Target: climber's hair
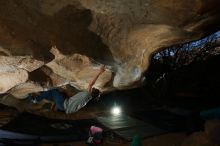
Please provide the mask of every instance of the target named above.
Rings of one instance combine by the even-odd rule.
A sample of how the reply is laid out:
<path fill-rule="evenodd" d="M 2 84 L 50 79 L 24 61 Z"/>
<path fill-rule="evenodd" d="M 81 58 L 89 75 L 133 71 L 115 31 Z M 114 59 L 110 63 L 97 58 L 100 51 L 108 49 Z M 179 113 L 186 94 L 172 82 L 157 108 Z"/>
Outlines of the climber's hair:
<path fill-rule="evenodd" d="M 91 94 L 93 98 L 99 97 L 100 95 L 100 90 L 96 88 L 92 88 Z"/>

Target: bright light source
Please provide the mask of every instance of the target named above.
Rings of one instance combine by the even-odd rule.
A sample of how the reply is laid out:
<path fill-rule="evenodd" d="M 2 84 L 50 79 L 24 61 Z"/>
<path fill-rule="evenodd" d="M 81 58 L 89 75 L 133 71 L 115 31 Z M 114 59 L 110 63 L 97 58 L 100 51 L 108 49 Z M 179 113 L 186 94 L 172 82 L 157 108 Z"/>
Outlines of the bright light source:
<path fill-rule="evenodd" d="M 121 113 L 121 108 L 117 106 L 113 107 L 111 111 L 113 115 L 120 115 Z"/>

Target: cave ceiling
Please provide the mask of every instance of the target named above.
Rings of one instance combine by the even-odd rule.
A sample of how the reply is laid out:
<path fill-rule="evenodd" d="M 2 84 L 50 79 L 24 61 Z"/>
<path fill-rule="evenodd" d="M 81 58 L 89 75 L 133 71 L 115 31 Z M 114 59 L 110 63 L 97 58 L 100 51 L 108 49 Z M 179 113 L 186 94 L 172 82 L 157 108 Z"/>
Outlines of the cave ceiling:
<path fill-rule="evenodd" d="M 150 58 L 154 52 L 161 50 L 161 48 L 202 38 L 220 29 L 220 0 L 0 0 L 0 94 L 6 93 L 10 93 L 19 98 L 23 98 L 27 93 L 44 90 L 42 88 L 57 87 L 66 84 L 70 84 L 80 90 L 85 90 L 89 83 L 99 71 L 100 65 L 105 64 L 107 69 L 98 79 L 95 86 L 105 93 L 117 89 L 126 89 L 135 87 L 141 85 L 144 79 L 143 75 L 147 70 L 150 63 Z"/>

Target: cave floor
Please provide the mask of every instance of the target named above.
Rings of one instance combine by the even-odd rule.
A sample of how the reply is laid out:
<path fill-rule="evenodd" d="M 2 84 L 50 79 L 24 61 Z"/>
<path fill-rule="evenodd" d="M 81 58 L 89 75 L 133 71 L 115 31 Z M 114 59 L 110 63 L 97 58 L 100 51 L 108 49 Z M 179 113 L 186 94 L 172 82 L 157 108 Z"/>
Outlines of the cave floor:
<path fill-rule="evenodd" d="M 167 134 L 150 138 L 144 139 L 142 141 L 142 145 L 145 146 L 181 146 L 181 144 L 185 138 L 185 135 L 182 133 L 175 133 L 171 134 Z M 120 139 L 115 139 L 115 141 L 110 140 L 106 139 L 105 139 L 102 146 L 130 146 L 130 143 L 127 142 Z M 73 143 L 68 143 L 56 144 L 56 146 L 89 146 L 84 142 L 71 142 Z M 53 146 L 53 144 L 45 144 L 42 146 Z"/>
<path fill-rule="evenodd" d="M 100 103 L 95 101 L 94 101 L 90 103 L 85 107 L 76 113 L 67 115 L 64 113 L 56 111 L 50 103 L 44 102 L 42 104 L 34 105 L 25 100 L 21 101 L 16 100 L 10 97 L 6 98 L 11 98 L 6 100 L 14 103 L 12 105 L 18 109 L 4 108 L 0 112 L 0 126 L 4 125 L 12 119 L 20 112 L 26 111 L 35 114 L 47 117 L 47 118 L 66 119 L 72 120 L 77 119 L 84 119 L 93 118 L 102 115 L 109 115 L 109 108 L 104 105 L 100 105 Z M 145 146 L 180 146 L 186 137 L 185 133 L 169 133 L 163 135 L 142 139 L 142 144 Z M 118 137 L 114 137 L 114 139 L 106 137 L 104 141 L 103 146 L 111 146 L 115 145 L 126 146 L 130 145 L 130 143 Z M 68 146 L 75 145 L 86 146 L 86 144 L 83 140 L 78 142 L 74 142 L 66 143 L 55 144 L 58 145 L 62 146 L 63 145 Z M 10 104 L 2 100 L 2 97 L 1 99 L 1 103 L 3 103 L 7 105 Z M 53 144 L 42 144 L 45 146 L 55 145 Z M 129 112 L 132 110 L 130 109 L 126 111 L 124 112 Z M 137 107 L 133 107 L 137 109 L 138 111 Z"/>

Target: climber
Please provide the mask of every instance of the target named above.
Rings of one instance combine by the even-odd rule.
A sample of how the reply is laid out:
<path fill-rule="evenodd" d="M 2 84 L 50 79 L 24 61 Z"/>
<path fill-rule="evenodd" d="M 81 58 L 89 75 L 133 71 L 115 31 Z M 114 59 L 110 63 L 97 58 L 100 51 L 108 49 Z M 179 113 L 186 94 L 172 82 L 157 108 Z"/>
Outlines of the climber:
<path fill-rule="evenodd" d="M 73 96 L 68 98 L 57 89 L 53 89 L 48 91 L 44 91 L 39 93 L 34 93 L 31 95 L 29 97 L 33 103 L 36 103 L 44 99 L 52 101 L 54 101 L 58 110 L 60 111 L 64 111 L 68 114 L 72 113 L 77 111 L 86 105 L 92 98 L 96 98 L 100 96 L 100 92 L 97 88 L 93 87 L 93 86 L 98 78 L 105 70 L 105 65 L 103 65 L 100 69 L 100 70 L 93 80 L 90 82 L 87 88 L 87 91 L 83 91 L 78 93 Z"/>

